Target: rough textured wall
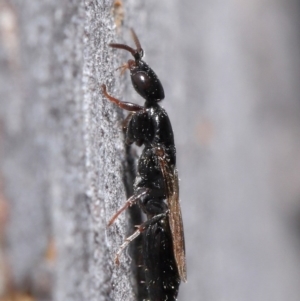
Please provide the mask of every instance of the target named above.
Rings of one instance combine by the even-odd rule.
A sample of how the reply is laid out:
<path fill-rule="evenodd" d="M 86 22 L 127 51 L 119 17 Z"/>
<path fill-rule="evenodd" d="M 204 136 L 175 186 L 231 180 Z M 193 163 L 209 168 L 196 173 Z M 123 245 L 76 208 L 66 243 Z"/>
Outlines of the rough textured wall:
<path fill-rule="evenodd" d="M 120 268 L 113 266 L 113 256 L 124 237 L 133 231 L 127 222 L 140 217 L 124 213 L 113 227 L 106 230 L 106 222 L 130 192 L 130 180 L 132 176 L 132 156 L 124 146 L 121 125 L 122 113 L 102 98 L 98 84 L 106 82 L 111 93 L 129 101 L 142 102 L 128 82 L 128 76 L 120 77 L 114 70 L 127 59 L 127 54 L 107 48 L 107 43 L 116 40 L 130 42 L 129 27 L 136 29 L 146 53 L 146 60 L 159 76 L 165 88 L 166 99 L 163 103 L 172 120 L 177 145 L 183 215 L 185 228 L 188 270 L 188 284 L 181 284 L 179 300 L 240 301 L 299 300 L 299 177 L 300 129 L 299 77 L 299 4 L 295 1 L 170 1 L 123 1 L 123 8 L 117 7 L 112 11 L 112 1 L 9 1 L 2 0 L 0 12 L 0 102 L 1 181 L 0 216 L 2 254 L 0 264 L 5 272 L 0 278 L 12 279 L 17 291 L 32 291 L 38 300 L 134 300 L 133 295 L 137 293 L 135 277 L 139 270 L 130 264 L 129 254 L 123 254 Z"/>
<path fill-rule="evenodd" d="M 108 49 L 107 43 L 115 38 L 115 30 L 111 13 L 112 1 L 55 1 L 26 3 L 22 1 L 2 2 L 3 31 L 1 53 L 1 108 L 2 169 L 3 187 L 8 209 L 4 246 L 6 259 L 14 291 L 32 292 L 37 299 L 71 300 L 133 300 L 133 280 L 130 271 L 129 258 L 125 256 L 119 269 L 113 263 L 113 255 L 126 235 L 127 229 L 124 215 L 110 231 L 106 231 L 106 224 L 116 207 L 126 199 L 123 177 L 126 156 L 120 124 L 120 112 L 101 98 L 99 84 L 110 80 L 111 91 L 117 94 L 118 84 L 113 80 L 118 59 Z M 12 46 L 11 39 L 17 42 Z"/>

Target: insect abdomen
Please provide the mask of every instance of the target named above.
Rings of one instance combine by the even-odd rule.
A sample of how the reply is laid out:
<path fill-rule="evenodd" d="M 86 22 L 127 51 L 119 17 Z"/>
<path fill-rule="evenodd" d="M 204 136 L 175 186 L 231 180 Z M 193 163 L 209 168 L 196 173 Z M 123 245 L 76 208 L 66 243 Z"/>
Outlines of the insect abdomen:
<path fill-rule="evenodd" d="M 150 301 L 175 301 L 177 298 L 180 281 L 177 268 L 174 257 L 171 234 L 167 217 L 155 225 L 148 228 L 144 235 L 144 258 L 146 283 Z"/>

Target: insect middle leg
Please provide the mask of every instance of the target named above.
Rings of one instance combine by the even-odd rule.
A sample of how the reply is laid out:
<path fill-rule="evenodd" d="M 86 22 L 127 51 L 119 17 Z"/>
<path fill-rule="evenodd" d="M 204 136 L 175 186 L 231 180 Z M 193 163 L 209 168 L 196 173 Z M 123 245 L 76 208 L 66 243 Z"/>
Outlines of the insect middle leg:
<path fill-rule="evenodd" d="M 166 212 L 156 215 L 150 219 L 138 226 L 137 227 L 136 225 L 137 229 L 132 235 L 125 239 L 124 243 L 121 245 L 115 257 L 115 262 L 118 266 L 119 262 L 119 257 L 123 251 L 129 244 L 131 242 L 136 238 L 149 227 L 157 223 L 161 220 L 167 216 L 168 212 L 167 210 Z"/>
<path fill-rule="evenodd" d="M 108 226 L 111 226 L 120 214 L 129 207 L 136 203 L 138 201 L 145 195 L 149 193 L 150 189 L 145 187 L 139 189 L 125 202 L 124 206 L 119 209 L 113 216 L 110 220 L 108 224 Z"/>
<path fill-rule="evenodd" d="M 135 113 L 128 113 L 130 114 L 124 119 L 122 123 L 123 133 L 126 134 L 128 126 L 129 123 L 132 117 L 133 116 L 131 115 Z"/>

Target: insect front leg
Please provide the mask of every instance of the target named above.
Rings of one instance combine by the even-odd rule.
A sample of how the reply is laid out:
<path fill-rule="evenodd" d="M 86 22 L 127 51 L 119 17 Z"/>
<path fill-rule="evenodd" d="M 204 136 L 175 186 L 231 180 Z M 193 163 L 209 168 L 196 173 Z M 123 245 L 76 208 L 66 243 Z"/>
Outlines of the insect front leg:
<path fill-rule="evenodd" d="M 119 264 L 119 258 L 124 249 L 136 238 L 148 228 L 153 225 L 157 223 L 161 220 L 167 216 L 168 212 L 167 210 L 165 213 L 160 214 L 156 215 L 150 219 L 138 226 L 137 227 L 136 225 L 137 229 L 132 235 L 125 239 L 124 243 L 121 245 L 115 257 L 115 262 L 118 266 Z"/>
<path fill-rule="evenodd" d="M 128 111 L 135 112 L 139 111 L 144 110 L 144 107 L 138 105 L 133 103 L 128 102 L 124 102 L 113 97 L 107 93 L 106 85 L 104 83 L 102 86 L 102 91 L 105 97 L 110 101 L 115 104 L 119 107 L 123 109 Z"/>

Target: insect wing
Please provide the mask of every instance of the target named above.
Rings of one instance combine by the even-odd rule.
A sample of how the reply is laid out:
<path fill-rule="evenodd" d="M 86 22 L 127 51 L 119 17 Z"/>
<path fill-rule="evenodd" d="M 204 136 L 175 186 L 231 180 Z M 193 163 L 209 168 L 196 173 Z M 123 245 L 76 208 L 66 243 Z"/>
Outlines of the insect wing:
<path fill-rule="evenodd" d="M 169 222 L 171 230 L 173 245 L 174 255 L 180 278 L 183 282 L 187 282 L 186 264 L 185 257 L 185 242 L 184 237 L 182 217 L 179 199 L 179 193 L 178 174 L 177 169 L 170 165 L 166 159 L 165 154 L 161 155 L 161 150 L 157 152 L 160 166 L 164 179 L 166 190 L 167 200 L 169 211 Z"/>

